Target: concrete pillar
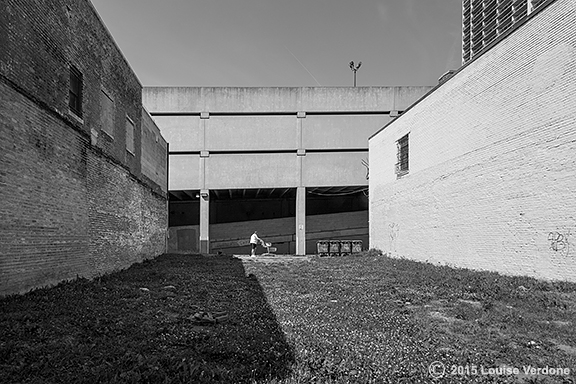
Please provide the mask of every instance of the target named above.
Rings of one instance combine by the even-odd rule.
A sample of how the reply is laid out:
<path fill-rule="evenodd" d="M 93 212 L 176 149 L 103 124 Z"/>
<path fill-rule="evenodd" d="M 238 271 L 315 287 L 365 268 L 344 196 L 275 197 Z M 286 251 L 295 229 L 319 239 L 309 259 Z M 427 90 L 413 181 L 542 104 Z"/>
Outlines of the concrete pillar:
<path fill-rule="evenodd" d="M 296 242 L 296 255 L 306 255 L 306 189 L 303 185 L 303 167 L 304 157 L 307 155 L 303 145 L 303 122 L 306 117 L 306 113 L 300 110 L 297 114 L 297 147 L 298 145 L 297 155 L 299 178 L 296 199 Z"/>
<path fill-rule="evenodd" d="M 207 254 L 210 252 L 209 245 L 209 190 L 200 190 L 200 221 L 199 225 L 200 229 L 200 236 L 199 234 L 200 244 L 199 249 L 201 254 Z"/>
<path fill-rule="evenodd" d="M 209 191 L 206 187 L 206 162 L 210 155 L 206 148 L 206 132 L 207 126 L 210 116 L 209 112 L 201 112 L 200 119 L 200 140 L 203 148 L 200 153 L 200 171 L 199 175 L 201 188 L 200 193 L 200 216 L 199 225 L 200 229 L 199 240 L 199 250 L 201 254 L 207 254 L 210 252 L 209 241 L 209 208 L 210 202 L 209 195 Z"/>
<path fill-rule="evenodd" d="M 306 255 L 306 187 L 298 187 L 296 197 L 296 255 Z"/>

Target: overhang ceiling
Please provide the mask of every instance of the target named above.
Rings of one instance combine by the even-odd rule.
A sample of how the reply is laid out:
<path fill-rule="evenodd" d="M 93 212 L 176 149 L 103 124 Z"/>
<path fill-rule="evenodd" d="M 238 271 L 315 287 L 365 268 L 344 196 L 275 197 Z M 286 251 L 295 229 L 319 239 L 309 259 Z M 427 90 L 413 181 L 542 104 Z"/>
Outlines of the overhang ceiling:
<path fill-rule="evenodd" d="M 296 198 L 296 188 L 263 188 L 261 189 L 223 189 L 209 190 L 211 200 L 230 200 L 253 199 L 261 199 Z M 331 187 L 307 187 L 306 189 L 308 196 L 340 196 L 351 195 L 363 192 L 367 192 L 367 186 L 333 186 Z M 193 201 L 199 199 L 199 190 L 175 190 L 169 192 L 169 199 L 174 202 L 183 201 Z"/>

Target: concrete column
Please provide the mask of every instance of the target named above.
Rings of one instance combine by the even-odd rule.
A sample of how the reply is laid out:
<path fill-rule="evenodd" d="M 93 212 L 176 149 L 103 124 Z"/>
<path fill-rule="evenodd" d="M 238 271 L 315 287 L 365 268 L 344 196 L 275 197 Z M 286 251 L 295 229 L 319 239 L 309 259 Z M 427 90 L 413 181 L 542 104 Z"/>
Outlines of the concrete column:
<path fill-rule="evenodd" d="M 209 157 L 209 153 L 206 149 L 206 140 L 205 140 L 208 121 L 210 116 L 208 112 L 201 112 L 200 119 L 200 139 L 202 143 L 202 149 L 200 155 L 200 171 L 199 175 L 201 188 L 200 193 L 200 216 L 199 225 L 200 229 L 199 240 L 199 250 L 201 254 L 207 254 L 210 252 L 209 241 L 209 208 L 210 202 L 209 195 L 209 191 L 206 187 L 206 162 Z"/>
<path fill-rule="evenodd" d="M 303 175 L 304 159 L 306 155 L 306 151 L 303 144 L 303 122 L 306 117 L 306 113 L 302 111 L 297 113 L 297 138 L 298 144 L 297 155 L 299 178 L 297 190 L 296 201 L 296 255 L 306 255 L 306 189 L 303 185 Z"/>
<path fill-rule="evenodd" d="M 200 236 L 199 234 L 200 244 L 199 249 L 201 254 L 206 254 L 210 253 L 209 244 L 209 190 L 200 190 L 200 221 L 199 225 L 200 229 Z"/>
<path fill-rule="evenodd" d="M 306 255 L 306 187 L 297 187 L 296 202 L 296 255 Z"/>

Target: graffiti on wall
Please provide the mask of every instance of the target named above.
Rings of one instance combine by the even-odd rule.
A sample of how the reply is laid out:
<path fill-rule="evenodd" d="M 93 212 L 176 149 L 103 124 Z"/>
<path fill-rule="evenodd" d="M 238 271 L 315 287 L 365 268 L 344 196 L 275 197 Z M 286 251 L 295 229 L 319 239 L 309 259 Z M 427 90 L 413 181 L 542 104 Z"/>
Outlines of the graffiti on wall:
<path fill-rule="evenodd" d="M 569 240 L 570 234 L 570 230 L 564 233 L 556 231 L 550 232 L 548 235 L 548 239 L 550 242 L 550 246 L 552 250 L 559 253 L 563 256 L 568 256 L 570 248 Z"/>

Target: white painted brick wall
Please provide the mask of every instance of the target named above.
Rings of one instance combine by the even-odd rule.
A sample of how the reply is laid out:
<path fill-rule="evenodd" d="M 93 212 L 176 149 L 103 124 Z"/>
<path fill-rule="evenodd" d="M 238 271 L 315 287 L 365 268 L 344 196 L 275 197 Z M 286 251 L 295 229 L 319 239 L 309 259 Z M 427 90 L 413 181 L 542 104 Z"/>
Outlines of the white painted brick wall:
<path fill-rule="evenodd" d="M 576 280 L 576 104 L 576 0 L 557 0 L 489 51 L 463 69 L 434 92 L 370 140 L 370 245 L 398 256 L 471 268 L 494 270 L 509 274 L 521 274 L 550 279 Z M 410 173 L 397 181 L 394 170 L 396 159 L 396 141 L 410 132 Z"/>

